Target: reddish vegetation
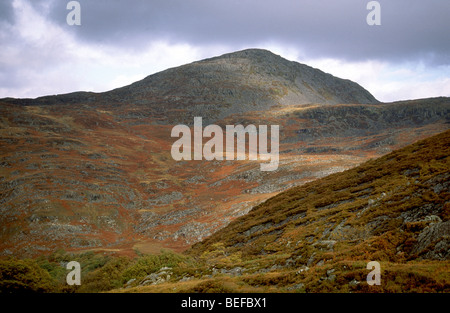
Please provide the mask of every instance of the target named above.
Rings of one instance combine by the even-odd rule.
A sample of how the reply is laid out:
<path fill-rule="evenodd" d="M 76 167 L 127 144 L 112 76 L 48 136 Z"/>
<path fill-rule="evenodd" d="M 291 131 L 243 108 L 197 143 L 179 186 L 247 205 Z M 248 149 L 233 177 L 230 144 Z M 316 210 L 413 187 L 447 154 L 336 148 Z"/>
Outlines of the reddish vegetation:
<path fill-rule="evenodd" d="M 145 116 L 145 107 L 133 105 L 118 106 L 96 105 L 21 106 L 1 103 L 1 165 L 0 169 L 2 200 L 2 235 L 1 250 L 3 255 L 14 254 L 34 255 L 50 253 L 60 247 L 70 250 L 110 249 L 128 254 L 136 247 L 165 247 L 180 251 L 219 229 L 257 204 L 280 191 L 357 165 L 364 161 L 445 129 L 446 125 L 441 121 L 399 127 L 352 135 L 333 134 L 331 127 L 340 127 L 343 133 L 352 126 L 330 122 L 318 123 L 314 112 L 324 106 L 281 106 L 269 111 L 254 112 L 229 118 L 215 123 L 221 125 L 229 124 L 280 125 L 280 170 L 273 172 L 260 172 L 258 162 L 240 161 L 189 161 L 175 162 L 170 155 L 171 144 L 176 140 L 169 135 L 173 125 L 157 125 L 152 117 L 127 118 L 132 114 Z M 389 105 L 374 105 L 381 112 L 388 109 Z M 339 106 L 327 106 L 328 110 L 338 110 Z M 301 129 L 308 129 L 309 133 L 304 133 Z"/>

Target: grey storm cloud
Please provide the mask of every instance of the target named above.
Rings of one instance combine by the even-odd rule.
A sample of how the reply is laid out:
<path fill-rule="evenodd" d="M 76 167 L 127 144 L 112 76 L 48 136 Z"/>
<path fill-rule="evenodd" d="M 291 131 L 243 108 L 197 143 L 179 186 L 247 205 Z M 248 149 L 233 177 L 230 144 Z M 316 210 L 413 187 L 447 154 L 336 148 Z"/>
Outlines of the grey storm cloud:
<path fill-rule="evenodd" d="M 12 2 L 5 1 L 1 0 L 3 1 L 0 1 L 0 23 L 3 22 L 13 23 L 13 9 L 11 3 Z"/>
<path fill-rule="evenodd" d="M 447 32 L 450 28 L 450 0 L 380 0 L 382 26 L 369 26 L 366 22 L 368 0 L 278 0 L 274 1 L 254 0 L 100 0 L 79 0 L 81 7 L 82 25 L 74 29 L 79 40 L 109 45 L 127 46 L 131 49 L 138 49 L 152 41 L 161 39 L 172 42 L 200 45 L 254 46 L 267 42 L 278 43 L 296 48 L 308 57 L 330 57 L 353 61 L 372 59 L 383 60 L 392 62 L 421 60 L 434 65 L 450 65 L 450 36 Z M 37 10 L 45 11 L 46 17 L 63 26 L 66 24 L 67 6 L 68 0 L 33 0 L 33 4 Z M 4 20 L 11 21 L 12 9 L 2 0 L 0 7 L 0 17 Z"/>

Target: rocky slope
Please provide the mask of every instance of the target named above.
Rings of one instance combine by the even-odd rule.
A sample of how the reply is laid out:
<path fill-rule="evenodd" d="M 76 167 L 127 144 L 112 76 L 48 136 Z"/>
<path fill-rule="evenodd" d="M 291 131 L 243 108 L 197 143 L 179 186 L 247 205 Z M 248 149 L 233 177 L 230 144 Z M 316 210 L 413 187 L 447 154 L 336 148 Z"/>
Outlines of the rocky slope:
<path fill-rule="evenodd" d="M 423 259 L 450 260 L 450 185 L 450 130 L 440 134 L 343 172 L 334 174 L 285 191 L 255 207 L 247 214 L 239 218 L 203 241 L 194 245 L 191 249 L 191 253 L 199 254 L 212 249 L 219 244 L 223 247 L 225 255 L 230 255 L 238 251 L 246 258 L 280 253 L 291 254 L 290 258 L 300 265 L 310 266 L 319 262 L 337 261 L 345 258 L 398 261 L 403 261 L 419 258 Z"/>
<path fill-rule="evenodd" d="M 278 291 L 329 292 L 448 292 L 450 288 L 448 268 L 450 261 L 450 130 L 344 172 L 334 174 L 283 192 L 252 209 L 248 214 L 239 218 L 203 241 L 194 245 L 187 253 L 205 259 L 210 266 L 221 268 L 222 276 L 215 276 L 213 286 L 237 286 L 246 284 L 255 287 L 266 286 L 265 290 L 276 287 Z M 379 262 L 381 269 L 381 284 L 372 286 L 365 282 L 369 270 L 364 266 L 371 261 Z"/>
<path fill-rule="evenodd" d="M 450 279 L 448 270 L 450 263 L 450 194 L 449 190 L 450 130 L 342 172 L 334 174 L 282 192 L 253 208 L 248 214 L 238 218 L 211 236 L 193 246 L 183 254 L 166 251 L 131 258 L 114 256 L 109 253 L 67 253 L 60 250 L 45 257 L 21 260 L 10 258 L 0 260 L 0 291 L 5 292 L 137 292 L 165 293 L 204 292 L 234 293 L 295 292 L 364 292 L 411 293 L 450 292 Z M 82 285 L 69 287 L 65 282 L 65 263 L 76 259 L 82 266 Z M 375 261 L 380 267 L 380 284 L 370 285 L 366 280 L 373 268 L 368 264 Z"/>
<path fill-rule="evenodd" d="M 105 93 L 76 93 L 32 99 L 0 99 L 0 214 L 1 234 L 0 255 L 36 255 L 50 253 L 59 248 L 70 250 L 106 250 L 132 254 L 137 250 L 144 252 L 159 251 L 160 247 L 182 250 L 210 235 L 261 202 L 281 191 L 353 167 L 370 158 L 377 157 L 416 141 L 448 129 L 450 101 L 447 97 L 381 104 L 358 85 L 297 63 L 288 61 L 267 51 L 251 49 L 197 62 L 152 75 L 137 83 Z M 280 164 L 277 171 L 261 173 L 258 161 L 173 161 L 170 152 L 172 143 L 171 128 L 178 123 L 192 124 L 194 116 L 204 116 L 204 126 L 213 121 L 219 125 L 280 125 Z"/>
<path fill-rule="evenodd" d="M 146 277 L 155 278 L 149 282 L 145 278 L 130 280 L 114 291 L 119 292 L 387 292 L 448 292 L 450 288 L 448 268 L 450 264 L 450 166 L 450 130 L 362 164 L 352 169 L 325 177 L 280 193 L 255 207 L 246 215 L 238 218 L 211 236 L 191 247 L 186 253 L 198 262 L 187 266 L 186 261 L 173 269 L 170 278 L 161 279 L 157 269 Z M 367 268 L 367 263 L 377 261 L 380 267 L 380 285 L 369 285 L 366 279 L 372 267 Z"/>

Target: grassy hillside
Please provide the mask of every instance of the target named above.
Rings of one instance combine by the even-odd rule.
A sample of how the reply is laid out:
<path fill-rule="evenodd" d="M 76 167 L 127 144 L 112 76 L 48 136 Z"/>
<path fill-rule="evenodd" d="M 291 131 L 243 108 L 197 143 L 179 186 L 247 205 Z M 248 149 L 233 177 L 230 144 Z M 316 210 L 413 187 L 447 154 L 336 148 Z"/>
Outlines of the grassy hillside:
<path fill-rule="evenodd" d="M 284 285 L 300 281 L 305 291 L 348 291 L 352 284 L 358 290 L 367 290 L 368 285 L 361 283 L 369 271 L 364 268 L 368 261 L 380 261 L 385 283 L 376 288 L 381 291 L 407 291 L 448 290 L 450 279 L 449 269 L 450 225 L 449 181 L 450 171 L 450 131 L 441 134 L 396 151 L 378 159 L 369 161 L 356 168 L 334 174 L 282 193 L 266 201 L 205 240 L 193 246 L 189 253 L 205 257 L 211 263 L 225 265 L 233 257 L 251 272 L 259 272 L 263 269 L 271 269 Z M 252 277 L 266 282 L 269 275 Z M 302 280 L 298 275 L 298 269 L 303 269 Z"/>
<path fill-rule="evenodd" d="M 238 113 L 222 121 L 217 125 L 280 125 L 280 163 L 277 171 L 261 172 L 259 163 L 253 161 L 219 162 L 176 162 L 170 155 L 171 146 L 175 140 L 171 135 L 172 125 L 156 125 L 157 121 L 145 105 L 111 105 L 66 103 L 58 105 L 42 104 L 25 105 L 0 103 L 0 224 L 3 230 L 0 234 L 0 256 L 20 256 L 35 257 L 62 248 L 72 252 L 96 249 L 100 251 L 121 251 L 123 255 L 135 255 L 134 250 L 150 253 L 165 248 L 182 251 L 223 227 L 237 217 L 245 214 L 254 206 L 282 191 L 348 168 L 448 129 L 450 98 L 436 98 L 409 101 L 402 103 L 363 105 L 352 104 L 324 105 L 280 105 L 268 111 L 256 111 L 246 115 Z"/>
<path fill-rule="evenodd" d="M 172 281 L 148 286 L 140 285 L 131 288 L 116 290 L 122 292 L 180 292 L 184 291 L 205 292 L 450 292 L 450 220 L 449 186 L 450 166 L 450 130 L 341 173 L 334 174 L 283 192 L 259 205 L 203 241 L 194 245 L 187 253 L 196 259 L 201 265 L 188 281 L 173 277 Z M 371 261 L 378 261 L 381 267 L 381 285 L 369 286 L 366 281 L 369 271 L 366 264 Z"/>
<path fill-rule="evenodd" d="M 91 253 L 69 254 L 60 252 L 33 260 L 4 259 L 0 263 L 1 291 L 30 291 L 95 292 L 104 291 L 125 292 L 450 292 L 450 262 L 449 243 L 450 227 L 449 182 L 450 130 L 377 159 L 369 161 L 356 168 L 332 175 L 283 192 L 261 204 L 205 240 L 196 244 L 184 254 L 165 252 L 133 258 Z M 64 264 L 71 260 L 78 260 L 82 266 L 82 286 L 66 286 Z M 365 280 L 370 271 L 366 267 L 369 261 L 378 261 L 381 267 L 381 285 L 369 286 Z"/>
<path fill-rule="evenodd" d="M 450 98 L 442 97 L 381 104 L 365 89 L 353 82 L 335 77 L 303 64 L 289 61 L 266 50 L 249 49 L 169 69 L 149 76 L 128 86 L 102 93 L 80 92 L 29 99 L 0 98 L 0 257 L 17 256 L 35 257 L 62 249 L 76 253 L 83 251 L 113 251 L 129 256 L 136 256 L 135 250 L 151 253 L 164 248 L 181 252 L 227 225 L 236 218 L 245 214 L 253 207 L 282 191 L 349 168 L 448 129 Z M 176 138 L 171 136 L 172 127 L 179 124 L 192 125 L 194 117 L 202 117 L 204 127 L 213 123 L 223 127 L 227 125 L 278 125 L 280 130 L 280 161 L 277 171 L 265 172 L 260 170 L 260 161 L 175 161 L 170 152 Z"/>
<path fill-rule="evenodd" d="M 448 181 L 450 174 L 450 130 L 441 134 L 396 151 L 378 159 L 371 160 L 355 168 L 323 178 L 281 193 L 254 208 L 246 215 L 236 220 L 204 241 L 193 246 L 190 253 L 195 254 L 211 251 L 212 247 L 220 243 L 229 254 L 241 250 L 244 259 L 266 254 L 275 254 L 279 252 L 309 255 L 306 250 L 314 250 L 317 256 L 315 264 L 320 260 L 320 251 L 334 251 L 333 258 L 377 259 L 391 261 L 401 261 L 420 257 L 428 259 L 447 259 L 450 255 L 446 249 L 439 249 L 446 239 L 450 214 Z M 442 238 L 438 236 L 425 236 L 434 229 Z M 324 241 L 333 246 L 328 249 L 323 248 Z"/>

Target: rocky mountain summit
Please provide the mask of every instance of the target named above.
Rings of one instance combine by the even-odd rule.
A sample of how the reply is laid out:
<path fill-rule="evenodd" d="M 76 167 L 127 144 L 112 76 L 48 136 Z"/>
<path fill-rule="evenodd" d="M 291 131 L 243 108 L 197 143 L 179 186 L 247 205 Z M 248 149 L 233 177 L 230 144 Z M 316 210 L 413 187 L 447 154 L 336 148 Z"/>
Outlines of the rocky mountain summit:
<path fill-rule="evenodd" d="M 280 105 L 319 103 L 329 104 L 346 103 L 379 103 L 372 95 L 356 83 L 338 78 L 314 68 L 295 62 L 289 61 L 266 50 L 256 49 L 249 49 L 196 62 L 179 67 L 170 69 L 147 77 L 140 81 L 125 87 L 117 89 L 109 93 L 110 97 L 127 101 L 131 99 L 152 107 L 165 105 L 170 117 L 175 118 L 169 113 L 174 110 L 181 110 L 187 114 L 185 122 L 191 122 L 193 116 L 203 116 L 207 122 L 214 122 L 232 114 L 241 114 L 251 111 L 264 111 L 275 105 Z"/>

